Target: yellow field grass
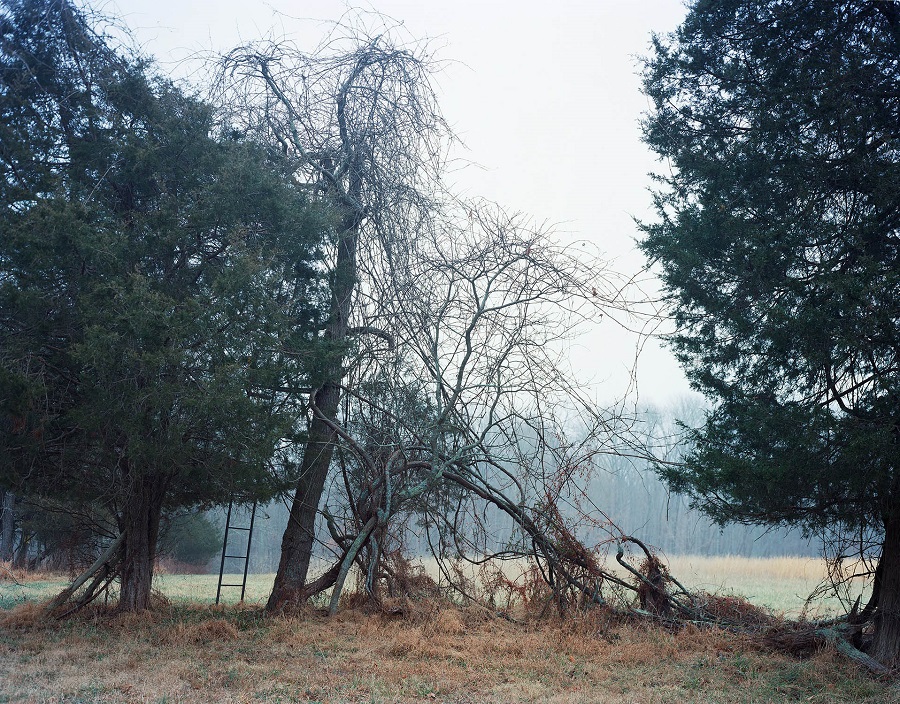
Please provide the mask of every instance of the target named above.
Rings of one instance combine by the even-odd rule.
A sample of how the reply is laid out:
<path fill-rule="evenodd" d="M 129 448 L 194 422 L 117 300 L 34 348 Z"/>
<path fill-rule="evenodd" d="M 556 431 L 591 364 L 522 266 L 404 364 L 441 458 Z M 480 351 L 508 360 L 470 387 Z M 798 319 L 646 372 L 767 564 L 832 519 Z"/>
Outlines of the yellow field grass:
<path fill-rule="evenodd" d="M 900 703 L 900 689 L 873 680 L 827 648 L 806 661 L 771 653 L 749 639 L 713 629 L 672 632 L 615 619 L 601 611 L 536 619 L 517 612 L 516 621 L 503 620 L 476 606 L 462 607 L 445 602 L 408 603 L 402 616 L 389 617 L 345 607 L 332 619 L 311 607 L 292 617 L 265 617 L 262 607 L 271 589 L 273 575 L 249 575 L 245 605 L 234 605 L 240 590 L 232 588 L 223 592 L 224 605 L 214 606 L 217 575 L 156 575 L 155 588 L 169 600 L 151 613 L 140 616 L 113 616 L 99 605 L 80 617 L 57 624 L 38 623 L 39 603 L 63 587 L 64 575 L 47 580 L 24 574 L 15 580 L 0 578 L 0 646 L 0 702 L 294 702 L 315 703 L 436 701 L 457 704 L 505 702 L 692 702 L 721 703 L 794 701 Z M 689 588 L 748 596 L 752 601 L 791 615 L 799 614 L 806 596 L 825 575 L 824 562 L 815 559 L 676 556 L 668 559 L 671 572 Z M 428 561 L 422 568 L 436 575 L 436 566 Z M 818 608 L 824 614 L 837 605 L 825 603 Z"/>
<path fill-rule="evenodd" d="M 825 580 L 827 573 L 825 561 L 817 558 L 800 557 L 749 558 L 737 556 L 714 556 L 683 555 L 679 556 L 662 556 L 671 574 L 690 590 L 699 590 L 719 594 L 742 596 L 755 604 L 789 616 L 807 615 L 812 616 L 841 613 L 843 608 L 839 600 L 833 597 L 819 600 L 807 606 L 806 602 L 811 593 Z M 507 577 L 514 578 L 520 574 L 525 562 L 505 562 L 504 571 Z M 433 560 L 423 560 L 422 564 L 426 572 L 435 579 L 439 578 L 439 572 Z M 620 577 L 631 579 L 630 574 L 615 563 L 606 567 Z M 864 587 L 861 579 L 855 586 L 854 596 Z M 471 571 L 470 576 L 477 580 L 475 573 Z"/>
<path fill-rule="evenodd" d="M 803 614 L 806 599 L 826 575 L 824 560 L 801 557 L 752 558 L 729 556 L 716 557 L 696 556 L 668 556 L 667 560 L 671 573 L 689 589 L 743 596 L 753 603 L 790 616 Z M 217 575 L 180 575 L 160 574 L 155 577 L 155 588 L 171 601 L 211 604 L 215 601 Z M 36 579 L 36 575 L 24 576 L 20 584 L 2 578 L 0 573 L 0 608 L 8 608 L 24 602 L 49 598 L 64 586 L 65 577 L 61 575 L 51 578 Z M 248 604 L 263 605 L 271 590 L 274 579 L 274 574 L 250 574 L 244 599 Z M 836 598 L 815 601 L 805 613 L 810 616 L 840 613 L 843 607 Z M 223 588 L 222 603 L 236 603 L 240 597 L 240 588 Z M 433 561 L 422 561 L 424 570 L 435 579 L 440 576 Z M 505 565 L 507 576 L 516 577 L 517 566 L 513 563 Z"/>
<path fill-rule="evenodd" d="M 728 555 L 721 556 L 676 555 L 667 558 L 671 573 L 692 573 L 700 577 L 718 580 L 733 578 L 751 578 L 798 579 L 816 581 L 822 579 L 826 574 L 824 561 L 818 558 L 789 556 L 764 558 L 757 558 Z"/>
<path fill-rule="evenodd" d="M 685 628 L 677 632 L 622 622 L 597 609 L 563 619 L 553 616 L 531 621 L 509 622 L 474 606 L 465 608 L 434 601 L 407 606 L 403 616 L 388 616 L 347 608 L 330 618 L 312 608 L 292 617 L 266 617 L 258 607 L 164 606 L 149 614 L 116 616 L 96 610 L 69 621 L 45 625 L 34 622 L 35 607 L 27 604 L 0 616 L 0 702 L 180 702 L 301 702 L 306 704 L 440 702 L 446 704 L 615 702 L 736 704 L 786 701 L 900 704 L 897 690 L 865 675 L 828 648 L 803 661 L 771 653 L 742 637 L 712 629 Z"/>
<path fill-rule="evenodd" d="M 816 587 L 824 581 L 828 573 L 823 559 L 799 557 L 750 558 L 733 556 L 707 557 L 703 556 L 675 556 L 668 559 L 670 572 L 690 589 L 699 589 L 715 593 L 735 594 L 745 597 L 753 603 L 795 617 L 805 610 L 806 600 Z M 805 614 L 811 616 L 831 614 L 842 612 L 842 605 L 836 598 L 832 597 L 811 603 Z M 862 590 L 864 581 L 860 580 L 854 585 L 854 596 Z"/>

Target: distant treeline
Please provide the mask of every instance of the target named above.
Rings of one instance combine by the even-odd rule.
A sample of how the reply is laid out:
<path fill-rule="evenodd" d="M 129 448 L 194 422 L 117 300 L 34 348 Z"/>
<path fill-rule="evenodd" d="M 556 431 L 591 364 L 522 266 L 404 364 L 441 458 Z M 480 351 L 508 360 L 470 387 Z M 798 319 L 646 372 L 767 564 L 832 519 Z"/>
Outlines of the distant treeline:
<path fill-rule="evenodd" d="M 704 514 L 691 508 L 686 497 L 671 493 L 655 474 L 647 461 L 611 456 L 592 476 L 585 490 L 585 499 L 599 508 L 624 532 L 639 538 L 665 554 L 736 555 L 748 557 L 770 557 L 791 555 L 814 556 L 822 553 L 818 541 L 805 538 L 797 530 L 779 530 L 733 524 L 722 527 L 712 524 Z M 252 542 L 250 571 L 254 573 L 274 573 L 278 564 L 281 539 L 288 520 L 289 504 L 282 499 L 258 508 Z M 405 548 L 412 557 L 426 556 L 430 553 L 427 537 L 413 525 L 405 538 Z M 501 549 L 505 541 L 517 539 L 515 528 L 502 516 L 488 516 L 488 520 L 495 522 L 493 533 L 497 538 L 495 549 Z M 602 530 L 585 526 L 580 534 L 589 545 L 605 538 Z M 212 514 L 217 524 L 224 526 L 226 512 L 222 509 Z M 246 525 L 246 517 L 235 513 L 236 525 Z M 235 563 L 226 565 L 226 571 L 236 571 L 244 566 Z M 319 545 L 319 556 L 328 555 L 328 545 Z M 233 533 L 229 540 L 244 541 L 243 537 Z M 234 543 L 235 550 L 243 552 L 245 544 Z M 219 563 L 217 558 L 210 563 L 211 568 L 218 569 Z M 604 518 L 598 514 L 597 521 L 602 524 Z M 324 529 L 318 535 L 328 535 Z"/>

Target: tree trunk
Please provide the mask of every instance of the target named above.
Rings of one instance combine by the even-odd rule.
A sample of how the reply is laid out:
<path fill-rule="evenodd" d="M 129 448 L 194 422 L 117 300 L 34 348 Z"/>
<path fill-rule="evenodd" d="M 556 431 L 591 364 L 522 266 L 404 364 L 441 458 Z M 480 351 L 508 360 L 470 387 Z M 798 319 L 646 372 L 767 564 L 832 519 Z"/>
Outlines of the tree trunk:
<path fill-rule="evenodd" d="M 11 562 L 13 558 L 14 538 L 14 496 L 9 490 L 1 493 L 3 497 L 2 506 L 2 516 L 0 516 L 0 561 Z"/>
<path fill-rule="evenodd" d="M 297 488 L 293 500 L 288 523 L 283 536 L 280 561 L 266 610 L 275 611 L 302 599 L 315 538 L 315 526 L 318 508 L 333 453 L 334 432 L 319 415 L 314 414 L 303 456 Z M 336 420 L 340 399 L 340 385 L 342 380 L 344 355 L 339 351 L 348 336 L 351 303 L 356 282 L 356 254 L 361 214 L 353 212 L 343 224 L 344 234 L 339 242 L 327 338 L 337 346 L 326 382 L 314 393 L 314 401 L 320 412 L 330 420 Z"/>
<path fill-rule="evenodd" d="M 20 540 L 18 550 L 14 550 L 14 555 L 13 564 L 16 569 L 28 569 L 28 557 L 30 550 L 31 542 L 35 534 L 22 530 L 20 534 Z"/>
<path fill-rule="evenodd" d="M 143 477 L 134 483 L 134 488 L 123 511 L 122 528 L 125 536 L 121 569 L 121 589 L 118 610 L 125 612 L 138 612 L 150 608 L 153 572 L 162 508 L 167 481 L 160 477 Z"/>
<path fill-rule="evenodd" d="M 893 668 L 900 664 L 900 516 L 896 512 L 885 521 L 885 533 L 879 565 L 881 573 L 880 589 L 876 617 L 876 629 L 872 652 L 874 658 L 888 667 Z"/>
<path fill-rule="evenodd" d="M 315 524 L 319 501 L 323 491 L 333 452 L 334 432 L 322 419 L 316 416 L 310 426 L 308 439 L 304 451 L 299 480 L 290 511 L 290 517 L 283 536 L 280 560 L 273 587 L 267 606 L 270 611 L 278 610 L 288 603 L 297 602 L 301 599 L 307 576 L 315 537 Z M 339 387 L 330 382 L 315 392 L 315 402 L 320 411 L 328 417 L 335 419 L 340 398 Z"/>

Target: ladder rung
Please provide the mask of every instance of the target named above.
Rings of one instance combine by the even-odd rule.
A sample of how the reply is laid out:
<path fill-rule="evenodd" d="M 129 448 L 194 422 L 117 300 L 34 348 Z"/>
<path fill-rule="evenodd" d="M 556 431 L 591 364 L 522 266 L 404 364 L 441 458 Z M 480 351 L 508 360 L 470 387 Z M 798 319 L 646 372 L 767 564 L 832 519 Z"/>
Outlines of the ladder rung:
<path fill-rule="evenodd" d="M 223 545 L 216 601 L 218 605 L 222 588 L 242 588 L 241 598 L 243 601 L 250 556 L 252 535 L 257 505 L 255 501 L 249 514 L 249 526 L 237 526 L 231 525 L 233 501 L 229 503 L 225 529 L 225 541 Z M 242 555 L 226 554 L 229 531 L 242 531 L 248 533 L 246 548 L 246 553 Z M 225 562 L 226 559 L 244 561 L 243 583 L 223 583 Z"/>

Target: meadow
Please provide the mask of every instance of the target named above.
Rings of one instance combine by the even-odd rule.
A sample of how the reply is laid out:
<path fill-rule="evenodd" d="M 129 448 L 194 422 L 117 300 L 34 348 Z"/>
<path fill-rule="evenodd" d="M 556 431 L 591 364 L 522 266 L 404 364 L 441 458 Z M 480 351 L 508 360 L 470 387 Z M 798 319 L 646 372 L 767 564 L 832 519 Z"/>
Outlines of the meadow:
<path fill-rule="evenodd" d="M 409 604 L 399 614 L 385 615 L 354 605 L 351 597 L 335 618 L 312 606 L 293 616 L 267 617 L 261 607 L 271 586 L 272 575 L 251 575 L 245 604 L 213 605 L 217 576 L 160 575 L 156 585 L 164 597 L 153 612 L 141 615 L 113 615 L 100 605 L 64 622 L 48 623 L 39 620 L 37 602 L 55 592 L 63 582 L 31 577 L 0 585 L 0 702 L 245 702 L 364 703 L 436 701 L 457 704 L 485 704 L 497 702 L 642 702 L 701 702 L 729 704 L 779 701 L 900 703 L 900 691 L 890 682 L 876 680 L 829 648 L 793 657 L 769 650 L 746 636 L 693 626 L 671 631 L 592 610 L 569 615 L 506 619 L 480 607 L 431 601 Z M 749 596 L 754 602 L 797 614 L 807 594 L 822 577 L 824 567 L 817 559 L 671 558 L 670 567 L 687 586 Z"/>
<path fill-rule="evenodd" d="M 696 556 L 674 556 L 667 559 L 671 573 L 689 588 L 720 594 L 742 596 L 755 604 L 777 612 L 796 617 L 803 613 L 806 599 L 826 575 L 824 562 L 820 559 L 801 557 L 752 558 L 730 556 L 714 557 Z M 156 589 L 169 600 L 203 605 L 214 604 L 218 575 L 194 575 L 160 574 L 155 578 Z M 56 593 L 66 584 L 62 575 L 48 580 L 37 576 L 18 585 L 10 581 L 0 581 L 0 608 L 7 609 L 24 602 L 46 599 Z M 248 578 L 245 603 L 263 605 L 270 592 L 274 578 L 274 574 L 250 574 Z M 806 614 L 811 617 L 839 612 L 842 605 L 833 598 L 815 602 Z M 223 589 L 222 598 L 223 603 L 233 603 L 239 600 L 240 589 Z M 437 570 L 433 563 L 425 561 L 423 565 L 426 572 L 436 577 Z"/>

